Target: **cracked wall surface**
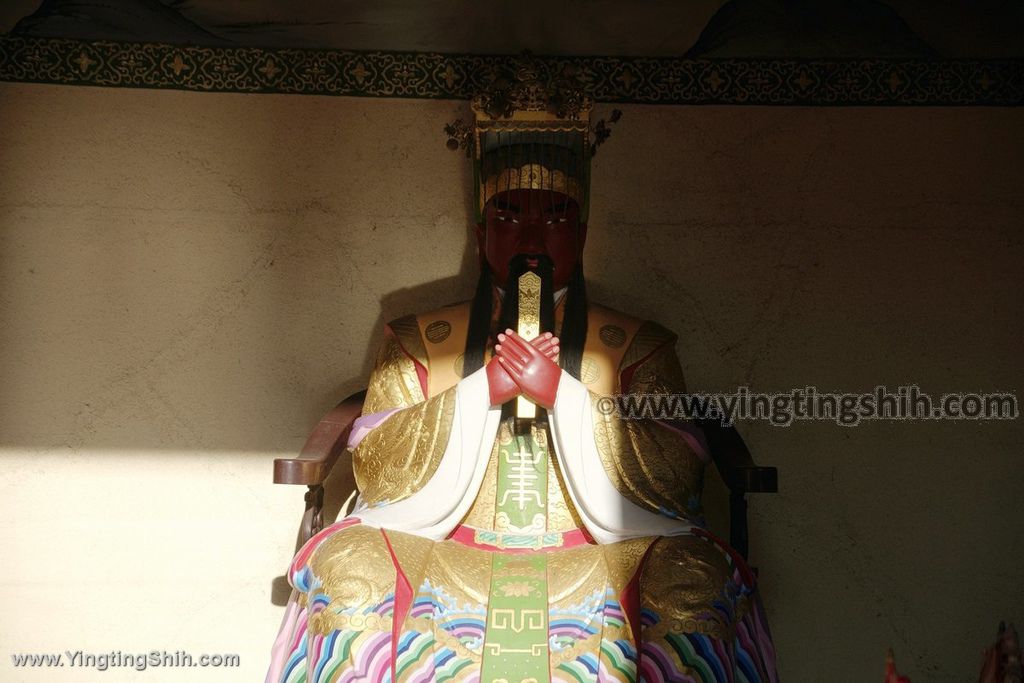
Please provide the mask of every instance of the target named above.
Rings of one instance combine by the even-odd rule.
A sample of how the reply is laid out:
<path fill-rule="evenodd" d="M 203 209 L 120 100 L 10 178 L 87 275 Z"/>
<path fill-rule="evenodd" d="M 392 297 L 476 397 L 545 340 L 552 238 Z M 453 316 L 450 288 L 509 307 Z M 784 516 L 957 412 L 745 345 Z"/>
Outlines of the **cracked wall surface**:
<path fill-rule="evenodd" d="M 252 680 L 261 674 L 282 611 L 271 603 L 273 581 L 288 565 L 303 491 L 269 484 L 272 458 L 297 452 L 318 417 L 365 382 L 384 320 L 469 297 L 475 279 L 468 163 L 444 148 L 443 124 L 465 112 L 454 102 L 204 94 L 0 84 L 0 448 L 4 516 L 1 639 L 11 651 L 184 649 L 242 653 L 243 667 L 216 680 Z M 586 266 L 592 299 L 656 320 L 680 334 L 678 349 L 692 391 L 780 391 L 809 386 L 846 392 L 916 383 L 928 392 L 1022 390 L 1022 242 L 1021 109 L 990 109 L 630 107 L 596 160 Z M 752 560 L 758 565 L 785 681 L 877 681 L 888 645 L 914 681 L 970 681 L 999 620 L 1024 616 L 1018 458 L 1024 430 L 1015 422 L 875 422 L 849 428 L 821 421 L 783 428 L 756 421 L 739 425 L 758 461 L 779 467 L 781 493 L 751 499 Z M 725 532 L 723 487 L 708 473 L 713 526 Z M 92 672 L 96 680 L 130 680 L 130 672 Z"/>

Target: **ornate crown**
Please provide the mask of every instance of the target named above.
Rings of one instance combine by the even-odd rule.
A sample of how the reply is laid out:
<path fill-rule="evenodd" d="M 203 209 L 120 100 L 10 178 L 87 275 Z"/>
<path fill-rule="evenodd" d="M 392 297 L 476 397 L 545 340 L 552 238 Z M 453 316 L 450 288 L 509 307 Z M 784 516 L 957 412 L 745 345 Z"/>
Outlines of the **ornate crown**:
<path fill-rule="evenodd" d="M 487 86 L 470 103 L 475 116 L 471 125 L 460 119 L 445 126 L 450 150 L 464 149 L 474 163 L 478 218 L 488 200 L 499 192 L 516 189 L 544 189 L 566 194 L 580 204 L 581 216 L 586 219 L 591 157 L 610 134 L 610 127 L 601 119 L 592 130 L 590 120 L 593 103 L 577 73 L 567 64 L 553 71 L 549 64 L 527 52 L 495 67 Z M 615 123 L 622 113 L 614 109 L 608 121 Z"/>

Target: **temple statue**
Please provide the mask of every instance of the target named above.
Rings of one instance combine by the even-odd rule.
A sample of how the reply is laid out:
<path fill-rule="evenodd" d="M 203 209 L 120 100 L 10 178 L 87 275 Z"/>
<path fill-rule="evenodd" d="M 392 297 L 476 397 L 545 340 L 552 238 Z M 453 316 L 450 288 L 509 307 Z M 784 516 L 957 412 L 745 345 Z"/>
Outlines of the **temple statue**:
<path fill-rule="evenodd" d="M 317 534 L 299 550 L 288 572 L 294 593 L 275 647 L 268 682 L 310 681 L 542 683 L 546 682 L 777 681 L 774 652 L 750 570 L 739 555 L 702 528 L 701 487 L 707 457 L 698 435 L 677 421 L 621 419 L 601 398 L 624 393 L 680 393 L 685 390 L 673 333 L 664 327 L 588 301 L 583 274 L 591 156 L 609 132 L 604 123 L 591 126 L 591 102 L 567 74 L 548 80 L 526 60 L 512 77 L 499 79 L 473 102 L 474 121 L 449 126 L 450 146 L 466 148 L 473 161 L 481 274 L 473 300 L 394 320 L 385 327 L 363 408 L 349 442 L 359 495 L 353 513 Z"/>

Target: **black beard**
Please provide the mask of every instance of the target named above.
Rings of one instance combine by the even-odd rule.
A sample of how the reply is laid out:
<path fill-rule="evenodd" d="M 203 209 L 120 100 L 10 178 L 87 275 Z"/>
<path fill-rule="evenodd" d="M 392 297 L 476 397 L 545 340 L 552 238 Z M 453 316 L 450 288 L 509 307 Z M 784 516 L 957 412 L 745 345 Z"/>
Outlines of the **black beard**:
<path fill-rule="evenodd" d="M 581 379 L 582 355 L 587 336 L 588 321 L 586 292 L 582 264 L 577 264 L 569 282 L 565 298 L 563 324 L 558 332 L 560 340 L 560 366 L 573 377 Z M 485 350 L 490 343 L 493 331 L 491 327 L 493 299 L 493 278 L 489 268 L 485 264 L 481 269 L 471 307 L 464 356 L 463 377 L 483 367 Z M 499 330 L 518 328 L 518 277 L 527 269 L 516 263 L 510 272 L 499 314 Z M 547 278 L 541 271 L 541 265 L 547 258 L 540 255 L 536 270 L 542 281 L 541 316 L 541 330 L 555 332 L 553 323 L 552 268 L 549 269 Z M 524 261 L 533 255 L 523 256 Z"/>
<path fill-rule="evenodd" d="M 550 257 L 544 254 L 517 254 L 509 261 L 509 274 L 505 285 L 498 318 L 498 332 L 503 332 L 507 329 L 518 330 L 519 307 L 519 293 L 518 280 L 527 271 L 534 271 L 541 279 L 540 306 L 540 333 L 554 332 L 554 302 L 553 279 L 554 264 Z M 535 260 L 537 265 L 531 268 L 528 263 L 529 260 Z"/>

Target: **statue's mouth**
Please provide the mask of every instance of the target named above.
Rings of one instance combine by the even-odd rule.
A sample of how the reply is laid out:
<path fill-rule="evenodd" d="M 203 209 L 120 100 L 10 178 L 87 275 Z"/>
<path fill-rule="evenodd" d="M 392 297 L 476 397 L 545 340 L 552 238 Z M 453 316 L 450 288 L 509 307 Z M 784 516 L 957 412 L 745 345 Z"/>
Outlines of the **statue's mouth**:
<path fill-rule="evenodd" d="M 536 270 L 539 268 L 553 268 L 554 264 L 548 255 L 537 252 L 524 252 L 518 254 L 511 259 L 510 264 L 510 269 L 514 270 L 526 268 L 530 270 Z"/>
<path fill-rule="evenodd" d="M 516 279 L 525 272 L 530 271 L 535 272 L 543 278 L 548 277 L 554 272 L 554 264 L 552 259 L 546 254 L 539 252 L 521 252 L 512 257 L 509 262 L 508 274 Z"/>

